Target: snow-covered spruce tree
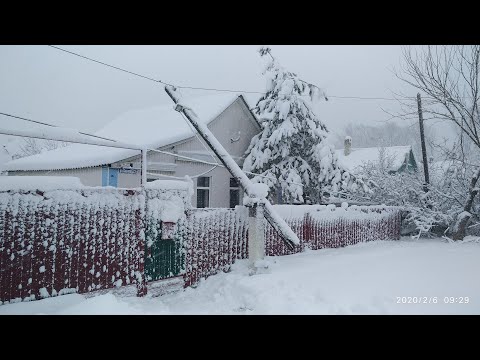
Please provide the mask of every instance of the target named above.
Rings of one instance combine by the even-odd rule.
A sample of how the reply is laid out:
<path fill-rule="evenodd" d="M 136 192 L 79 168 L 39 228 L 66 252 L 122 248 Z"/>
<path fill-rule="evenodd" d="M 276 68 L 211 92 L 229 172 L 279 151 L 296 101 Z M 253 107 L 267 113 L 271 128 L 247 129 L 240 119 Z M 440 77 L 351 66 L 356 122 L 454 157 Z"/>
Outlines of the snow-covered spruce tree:
<path fill-rule="evenodd" d="M 292 203 L 321 203 L 325 194 L 336 196 L 340 192 L 351 191 L 356 192 L 370 191 L 362 179 L 357 178 L 341 167 L 339 163 L 333 147 L 327 139 L 328 130 L 311 109 L 311 101 L 322 96 L 320 89 L 299 79 L 297 75 L 284 69 L 271 55 L 269 48 L 262 47 L 259 51 L 261 56 L 267 55 L 271 57 L 264 72 L 267 78 L 267 92 L 258 102 L 253 110 L 261 122 L 262 132 L 254 137 L 246 153 L 243 170 L 261 175 L 255 175 L 251 181 L 265 183 L 270 189 L 270 195 L 273 199 L 277 189 L 281 189 L 283 202 Z"/>

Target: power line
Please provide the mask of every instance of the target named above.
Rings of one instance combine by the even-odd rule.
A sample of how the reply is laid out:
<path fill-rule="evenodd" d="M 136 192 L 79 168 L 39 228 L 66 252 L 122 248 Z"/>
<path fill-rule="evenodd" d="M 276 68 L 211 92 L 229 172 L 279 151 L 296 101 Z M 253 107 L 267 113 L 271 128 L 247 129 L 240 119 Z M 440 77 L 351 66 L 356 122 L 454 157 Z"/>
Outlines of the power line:
<path fill-rule="evenodd" d="M 167 85 L 170 85 L 165 83 L 160 80 L 158 80 L 130 71 L 126 70 L 122 68 L 105 63 L 85 56 L 80 54 L 57 47 L 52 45 L 48 45 L 48 46 L 56 49 L 70 54 L 76 56 L 101 64 L 105 66 L 113 68 L 136 76 L 150 80 L 155 82 L 159 82 Z"/>
<path fill-rule="evenodd" d="M 200 90 L 211 91 L 223 92 L 240 93 L 262 94 L 267 94 L 264 92 L 253 91 L 241 90 L 223 89 L 211 88 L 195 87 L 183 86 L 179 86 L 175 85 L 174 87 L 186 89 Z M 303 96 L 309 96 L 307 95 L 300 95 Z"/>
<path fill-rule="evenodd" d="M 63 128 L 58 126 L 47 123 L 34 120 L 14 115 L 1 112 L 0 111 L 0 115 L 4 115 L 5 116 L 22 120 L 30 122 L 39 124 L 50 127 L 59 128 Z M 111 139 L 91 134 L 78 131 L 78 133 L 84 135 L 109 141 L 116 142 L 116 140 Z"/>
<path fill-rule="evenodd" d="M 147 172 L 147 175 L 162 177 L 167 177 L 181 180 L 185 180 L 185 177 L 180 177 L 169 175 L 157 173 L 153 173 Z M 189 178 L 194 179 L 200 177 L 207 174 L 217 168 L 217 165 L 199 174 L 191 176 L 189 176 Z"/>
<path fill-rule="evenodd" d="M 0 115 L 4 115 L 5 116 L 10 117 L 27 121 L 34 123 L 35 123 L 51 127 L 55 127 L 54 125 L 38 121 L 21 117 L 14 115 L 1 112 L 0 111 Z"/>
<path fill-rule="evenodd" d="M 212 165 L 216 167 L 218 166 L 223 168 L 226 167 L 222 164 L 214 163 L 197 159 L 169 152 L 156 149 L 148 149 L 146 150 L 160 153 L 168 155 L 189 161 L 194 162 L 210 165 Z M 259 176 L 264 178 L 268 178 L 273 179 L 271 178 L 273 177 L 260 174 L 242 170 L 244 173 L 252 175 Z M 293 184 L 298 185 L 303 187 L 304 185 L 300 183 L 292 182 L 294 181 L 284 180 L 287 182 Z"/>
<path fill-rule="evenodd" d="M 350 99 L 369 100 L 383 100 L 394 101 L 398 101 L 398 99 L 393 98 L 375 97 L 365 97 L 347 96 L 336 96 L 330 95 L 327 97 L 331 98 Z"/>
<path fill-rule="evenodd" d="M 152 151 L 162 153 L 176 157 L 182 158 L 190 161 L 202 163 L 217 166 L 223 166 L 216 162 L 214 163 L 203 161 L 196 159 L 168 152 L 155 149 L 147 149 L 148 151 Z M 0 116 L 1 115 L 27 121 L 30 122 L 39 124 L 50 127 L 59 128 L 63 128 L 58 126 L 47 123 L 34 120 L 14 115 L 2 112 L 0 112 Z M 117 140 L 112 139 L 82 132 L 77 132 L 80 134 L 97 138 L 108 141 L 117 142 Z"/>
<path fill-rule="evenodd" d="M 213 163 L 204 161 L 168 152 L 155 149 L 147 149 L 148 151 L 152 151 L 162 153 L 176 157 L 182 158 L 186 160 L 217 166 L 221 166 L 217 162 Z M 0 116 L 1 115 L 27 121 L 30 122 L 39 124 L 50 127 L 59 128 L 63 128 L 58 126 L 51 124 L 18 116 L 2 112 L 0 112 Z M 97 136 L 92 134 L 81 132 L 77 132 L 80 134 L 97 138 L 108 141 L 117 142 L 117 140 L 112 139 L 104 137 Z M 197 139 L 204 145 L 200 140 L 197 135 Z M 210 154 L 215 161 L 216 159 Z M 197 134 L 194 132 L 195 136 Z"/>
<path fill-rule="evenodd" d="M 219 166 L 223 167 L 223 165 L 221 164 L 205 161 L 193 158 L 186 156 L 184 156 L 177 154 L 169 152 L 156 149 L 150 149 L 149 147 L 148 151 L 151 151 L 156 152 L 186 160 L 190 161 L 195 162 L 206 164 L 208 165 Z"/>
<path fill-rule="evenodd" d="M 206 164 L 214 166 L 206 171 L 200 174 L 194 176 L 193 178 L 201 176 L 210 172 L 219 166 L 222 167 L 226 167 L 221 164 L 204 161 L 197 159 L 168 152 L 156 149 L 146 149 L 147 151 L 151 151 L 161 153 L 182 159 L 194 162 Z M 100 137 L 94 135 L 78 132 L 88 136 L 97 137 L 104 140 L 115 142 L 117 142 L 116 140 Z M 245 173 L 262 177 L 269 178 L 266 176 L 246 171 L 244 171 Z M 0 112 L 0 114 L 17 118 L 24 120 L 26 120 L 23 118 Z M 47 126 L 54 127 L 58 127 L 53 125 L 45 123 L 38 122 L 32 120 L 33 122 L 40 123 Z M 298 185 L 303 186 L 305 185 L 286 180 L 287 182 Z M 69 142 L 85 143 L 78 141 L 73 141 L 69 140 Z M 10 133 L 5 133 L 0 131 L 2 133 L 8 135 L 14 135 Z M 98 146 L 110 146 L 104 144 L 102 145 L 98 144 Z M 157 174 L 150 173 L 150 175 L 155 175 Z M 123 146 L 115 146 L 119 147 L 123 148 Z M 31 121 L 30 119 L 26 119 L 27 120 Z"/>
<path fill-rule="evenodd" d="M 169 152 L 156 149 L 146 149 L 147 151 L 151 151 L 160 153 L 168 155 L 182 159 L 194 162 L 206 164 L 214 166 L 205 172 L 197 175 L 195 177 L 201 176 L 211 171 L 217 167 L 226 167 L 222 164 L 209 162 Z M 0 114 L 10 117 L 28 121 L 40 124 L 51 127 L 58 128 L 62 128 L 57 126 L 50 124 L 33 120 L 1 112 Z M 78 133 L 88 136 L 94 137 L 113 142 L 117 142 L 116 140 L 81 132 Z M 272 177 L 260 174 L 242 170 L 244 173 L 265 178 L 270 178 Z M 292 182 L 294 181 L 284 180 L 289 183 L 304 187 L 304 185 L 300 183 Z M 216 160 L 212 154 L 209 155 Z M 156 174 L 150 173 L 151 176 Z M 198 136 L 197 139 L 201 142 Z M 99 145 L 102 146 L 109 146 L 107 145 Z M 6 135 L 11 135 L 10 133 Z"/>
<path fill-rule="evenodd" d="M 225 89 L 213 88 L 201 87 L 183 86 L 170 84 L 163 81 L 159 79 L 155 79 L 141 74 L 130 71 L 120 67 L 111 65 L 107 63 L 97 60 L 91 58 L 53 45 L 47 45 L 50 47 L 64 52 L 102 65 L 142 78 L 158 83 L 171 86 L 182 89 L 200 90 L 207 91 L 225 92 L 234 93 L 259 94 L 263 95 L 267 94 L 266 92 L 243 90 Z M 328 95 L 327 98 L 351 99 L 364 100 L 378 100 L 397 101 L 399 100 L 394 98 L 378 97 L 371 97 L 349 96 L 342 96 Z M 299 96 L 309 97 L 311 95 L 296 95 Z M 307 83 L 303 80 L 300 81 Z"/>

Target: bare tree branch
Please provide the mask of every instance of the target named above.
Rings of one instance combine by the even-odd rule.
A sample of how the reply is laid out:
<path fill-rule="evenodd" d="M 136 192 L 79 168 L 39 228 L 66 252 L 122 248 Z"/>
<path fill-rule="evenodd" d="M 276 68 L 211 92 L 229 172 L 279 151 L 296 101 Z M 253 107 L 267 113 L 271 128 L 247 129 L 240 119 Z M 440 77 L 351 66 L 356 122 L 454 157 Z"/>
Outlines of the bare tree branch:
<path fill-rule="evenodd" d="M 393 70 L 396 77 L 425 95 L 426 99 L 423 112 L 437 121 L 447 121 L 453 124 L 459 131 L 459 139 L 450 150 L 445 143 L 441 145 L 430 144 L 443 152 L 447 159 L 462 164 L 464 171 L 460 171 L 456 175 L 459 181 L 456 187 L 452 187 L 451 191 L 464 198 L 463 212 L 458 215 L 453 236 L 454 239 L 461 239 L 465 234 L 465 228 L 470 218 L 466 214 L 472 211 L 473 202 L 478 192 L 476 185 L 480 176 L 480 167 L 474 163 L 478 160 L 478 152 L 480 146 L 479 128 L 480 124 L 479 95 L 480 75 L 480 45 L 467 46 L 457 45 L 455 46 L 430 46 L 419 48 L 406 47 L 402 49 L 403 62 L 398 70 Z M 398 118 L 410 119 L 414 111 L 414 105 L 409 102 L 407 96 L 401 96 L 402 111 L 394 116 Z M 457 187 L 462 183 L 466 184 L 471 183 L 466 192 Z M 472 144 L 476 147 L 476 153 L 472 153 L 469 149 Z M 474 173 L 466 167 L 478 169 Z M 470 181 L 465 177 L 470 173 Z"/>

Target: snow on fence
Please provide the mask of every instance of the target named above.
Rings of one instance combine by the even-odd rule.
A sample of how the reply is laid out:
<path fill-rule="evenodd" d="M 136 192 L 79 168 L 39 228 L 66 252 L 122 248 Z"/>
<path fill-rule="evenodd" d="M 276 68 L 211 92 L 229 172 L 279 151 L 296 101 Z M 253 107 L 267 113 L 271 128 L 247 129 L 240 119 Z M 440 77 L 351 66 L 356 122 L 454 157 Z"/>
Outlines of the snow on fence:
<path fill-rule="evenodd" d="M 17 190 L 0 191 L 0 303 L 26 301 L 75 292 L 81 293 L 134 283 L 138 275 L 143 273 L 144 242 L 143 238 L 144 196 L 137 190 L 80 188 L 72 190 Z"/>
<path fill-rule="evenodd" d="M 382 206 L 353 206 L 346 208 L 337 208 L 333 206 L 294 206 L 276 205 L 275 209 L 286 221 L 299 238 L 301 242 L 293 250 L 289 250 L 270 224 L 265 221 L 265 252 L 267 256 L 279 256 L 302 252 L 306 248 L 314 250 L 324 248 L 335 248 L 375 240 L 395 240 L 400 238 L 401 213 L 399 208 Z M 246 207 L 238 206 L 234 209 L 192 209 L 187 212 L 187 225 L 185 242 L 186 260 L 185 286 L 193 285 L 203 278 L 221 271 L 227 271 L 232 263 L 237 259 L 245 259 L 248 255 L 248 211 Z"/>
<path fill-rule="evenodd" d="M 234 209 L 225 208 L 207 209 L 190 209 L 187 213 L 187 221 L 185 242 L 184 246 L 186 255 L 184 280 L 186 286 L 194 285 L 202 278 L 216 273 L 221 270 L 227 271 L 232 263 L 237 259 L 242 259 L 247 258 L 248 250 L 247 232 L 248 230 L 248 209 L 242 206 L 238 206 Z"/>
<path fill-rule="evenodd" d="M 75 292 L 81 293 L 135 284 L 139 293 L 144 291 L 146 267 L 151 259 L 151 247 L 165 232 L 164 224 L 177 224 L 176 230 L 180 230 L 185 217 L 185 208 L 190 206 L 191 185 L 185 182 L 171 181 L 154 182 L 147 184 L 146 189 L 120 189 L 109 187 L 87 187 L 82 185 L 77 178 L 59 177 L 5 177 L 0 183 L 0 303 L 26 301 Z M 172 256 L 167 265 L 177 259 Z M 183 275 L 184 270 L 182 266 L 179 270 Z"/>
<path fill-rule="evenodd" d="M 192 209 L 190 204 L 193 188 L 188 182 L 160 181 L 150 183 L 143 189 L 92 188 L 83 186 L 77 179 L 57 178 L 9 177 L 0 182 L 0 303 L 26 301 L 74 292 L 81 293 L 135 284 L 138 292 L 142 293 L 146 280 L 151 282 L 177 276 L 184 276 L 184 286 L 195 285 L 199 280 L 221 271 L 227 271 L 236 259 L 245 259 L 248 255 L 248 208 L 239 205 L 234 209 Z M 400 209 L 393 207 L 352 206 L 344 209 L 331 206 L 299 206 L 277 205 L 274 210 L 285 220 L 300 239 L 300 244 L 290 251 L 269 223 L 265 220 L 265 251 L 268 256 L 288 255 L 309 249 L 334 248 L 374 240 L 398 239 L 400 235 Z"/>
<path fill-rule="evenodd" d="M 400 238 L 401 211 L 398 207 L 376 206 L 355 206 L 337 208 L 333 205 L 322 205 L 306 206 L 293 206 L 276 205 L 276 209 L 298 235 L 301 242 L 293 251 L 286 248 L 270 226 L 266 226 L 266 255 L 275 256 L 292 254 L 303 251 L 306 247 L 313 250 L 325 248 L 336 248 L 359 243 L 377 240 L 395 240 Z"/>

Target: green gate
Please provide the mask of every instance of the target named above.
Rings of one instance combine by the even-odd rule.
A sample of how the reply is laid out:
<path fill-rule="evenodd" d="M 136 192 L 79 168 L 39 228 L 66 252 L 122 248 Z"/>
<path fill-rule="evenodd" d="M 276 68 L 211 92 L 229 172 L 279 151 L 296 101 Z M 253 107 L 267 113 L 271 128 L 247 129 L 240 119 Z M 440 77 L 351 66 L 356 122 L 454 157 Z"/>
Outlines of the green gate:
<path fill-rule="evenodd" d="M 182 241 L 180 231 L 175 231 L 173 235 L 173 239 L 162 239 L 162 227 L 167 226 L 158 220 L 152 220 L 147 223 L 146 235 L 145 270 L 146 281 L 150 282 L 180 275 L 182 269 L 184 265 L 184 260 L 181 248 Z"/>

